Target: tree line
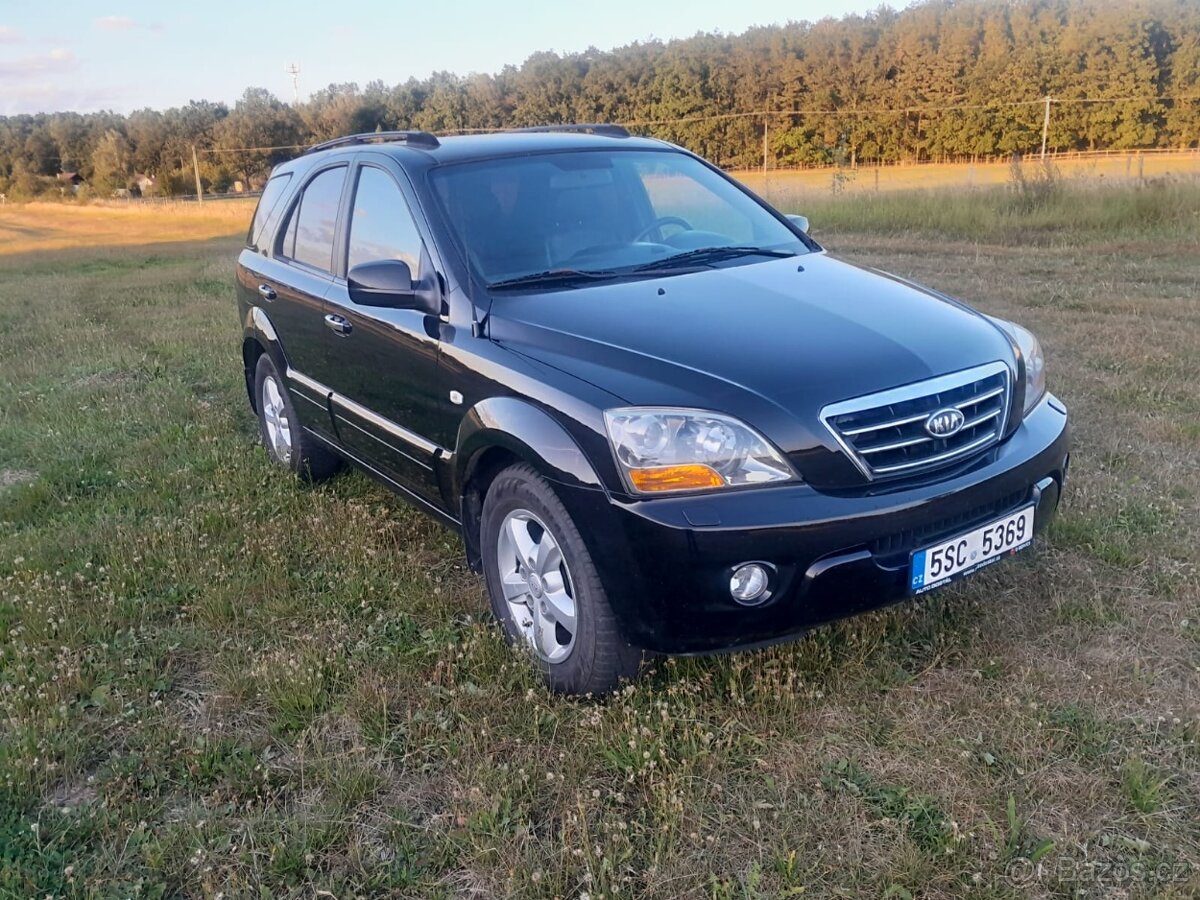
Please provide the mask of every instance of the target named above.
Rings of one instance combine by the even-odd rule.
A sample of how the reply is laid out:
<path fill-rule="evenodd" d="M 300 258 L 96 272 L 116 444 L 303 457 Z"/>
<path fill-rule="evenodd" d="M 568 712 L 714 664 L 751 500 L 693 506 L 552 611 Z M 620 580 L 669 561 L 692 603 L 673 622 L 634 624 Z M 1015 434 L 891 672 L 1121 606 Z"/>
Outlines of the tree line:
<path fill-rule="evenodd" d="M 105 194 L 128 187 L 134 173 L 153 173 L 163 194 L 195 193 L 191 148 L 195 147 L 205 191 L 227 191 L 236 181 L 254 187 L 272 166 L 305 145 L 347 133 L 408 128 L 444 133 L 569 122 L 623 122 L 634 131 L 677 142 L 729 168 L 762 165 L 764 153 L 770 166 L 848 164 L 1009 155 L 1040 149 L 1045 95 L 1055 98 L 1046 142 L 1052 151 L 1200 146 L 1200 3 L 1190 0 L 929 0 L 899 11 L 882 8 L 866 15 L 751 29 L 737 36 L 701 33 L 686 39 L 561 55 L 545 51 L 493 75 L 440 72 L 392 86 L 380 82 L 332 84 L 293 106 L 262 88 L 249 88 L 233 106 L 201 100 L 167 110 L 142 109 L 129 114 L 56 112 L 0 118 L 0 190 L 15 198 L 65 191 L 59 172 L 78 172 L 90 191 Z"/>

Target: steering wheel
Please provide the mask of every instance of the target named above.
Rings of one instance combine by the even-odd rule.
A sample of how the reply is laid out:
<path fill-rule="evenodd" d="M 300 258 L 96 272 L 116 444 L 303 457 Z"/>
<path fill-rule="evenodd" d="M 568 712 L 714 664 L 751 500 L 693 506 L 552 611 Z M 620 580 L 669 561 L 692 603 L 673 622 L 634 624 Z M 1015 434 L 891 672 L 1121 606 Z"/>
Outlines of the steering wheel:
<path fill-rule="evenodd" d="M 673 225 L 678 226 L 686 231 L 694 230 L 693 226 L 685 220 L 677 216 L 665 216 L 656 219 L 645 228 L 638 233 L 633 239 L 634 243 L 642 241 L 647 238 L 657 230 L 661 238 L 661 229 L 668 225 Z"/>

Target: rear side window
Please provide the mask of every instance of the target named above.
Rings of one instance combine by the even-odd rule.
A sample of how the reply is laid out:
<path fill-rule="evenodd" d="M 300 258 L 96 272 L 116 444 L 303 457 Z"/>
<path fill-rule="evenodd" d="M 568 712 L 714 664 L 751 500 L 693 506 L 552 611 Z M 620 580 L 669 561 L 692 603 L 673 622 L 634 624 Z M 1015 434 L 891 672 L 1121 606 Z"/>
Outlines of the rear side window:
<path fill-rule="evenodd" d="M 347 169 L 342 166 L 321 172 L 305 187 L 299 200 L 293 208 L 290 221 L 285 233 L 280 251 L 283 256 L 327 272 L 332 271 L 333 248 L 338 208 Z"/>
<path fill-rule="evenodd" d="M 282 209 L 281 202 L 292 176 L 289 172 L 271 178 L 264 188 L 255 212 L 247 238 L 247 245 L 258 251 L 265 236 L 270 233 Z"/>

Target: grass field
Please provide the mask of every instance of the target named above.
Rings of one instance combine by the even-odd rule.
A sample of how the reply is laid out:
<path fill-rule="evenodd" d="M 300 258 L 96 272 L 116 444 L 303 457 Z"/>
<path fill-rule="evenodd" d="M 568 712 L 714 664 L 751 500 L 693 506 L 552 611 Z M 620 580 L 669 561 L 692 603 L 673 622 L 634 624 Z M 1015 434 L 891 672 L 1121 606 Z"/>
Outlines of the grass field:
<path fill-rule="evenodd" d="M 1008 185 L 1012 179 L 1012 162 L 991 160 L 977 163 L 929 163 L 874 166 L 771 170 L 764 174 L 760 169 L 733 173 L 753 189 L 765 194 L 781 191 L 810 195 L 835 193 L 849 195 L 876 192 L 986 188 Z M 1187 177 L 1193 179 L 1200 175 L 1200 150 L 1164 153 L 1118 153 L 1094 156 L 1050 156 L 1050 164 L 1059 178 L 1090 184 L 1128 184 L 1140 179 Z M 1046 167 L 1035 153 L 1019 165 L 1030 177 L 1035 176 Z"/>
<path fill-rule="evenodd" d="M 359 896 L 582 898 L 1196 896 L 1200 889 L 1200 300 L 1200 189 L 1177 185 L 1028 199 L 1002 192 L 825 199 L 803 208 L 832 252 L 930 283 L 1035 329 L 1046 345 L 1052 389 L 1072 407 L 1076 447 L 1063 514 L 1039 549 L 926 599 L 822 629 L 794 645 L 715 659 L 659 661 L 639 684 L 598 703 L 549 696 L 509 653 L 487 615 L 481 581 L 465 570 L 459 541 L 356 473 L 308 489 L 267 464 L 244 393 L 230 270 L 245 218 L 203 225 L 183 211 L 54 218 L 38 207 L 0 209 L 0 712 L 0 897 Z"/>

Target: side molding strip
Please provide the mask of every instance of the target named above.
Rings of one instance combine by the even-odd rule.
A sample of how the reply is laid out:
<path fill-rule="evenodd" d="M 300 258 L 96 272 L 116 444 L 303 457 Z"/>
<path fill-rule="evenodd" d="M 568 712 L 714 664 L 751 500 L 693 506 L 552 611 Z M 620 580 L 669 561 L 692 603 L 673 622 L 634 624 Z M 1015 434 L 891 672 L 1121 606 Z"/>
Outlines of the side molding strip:
<path fill-rule="evenodd" d="M 304 375 L 291 367 L 287 367 L 287 377 L 316 394 L 327 397 L 334 393 L 330 388 Z"/>
<path fill-rule="evenodd" d="M 327 386 L 289 367 L 286 376 L 298 384 L 315 393 L 328 398 L 333 403 L 379 429 L 385 433 L 421 451 L 431 457 L 449 454 L 442 447 L 357 403 L 337 393 Z"/>

